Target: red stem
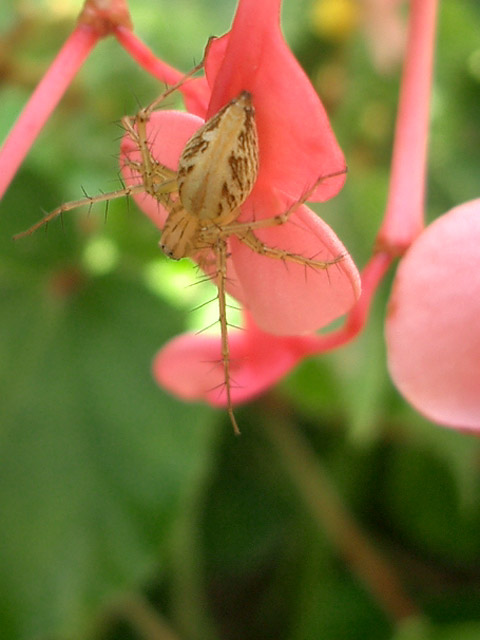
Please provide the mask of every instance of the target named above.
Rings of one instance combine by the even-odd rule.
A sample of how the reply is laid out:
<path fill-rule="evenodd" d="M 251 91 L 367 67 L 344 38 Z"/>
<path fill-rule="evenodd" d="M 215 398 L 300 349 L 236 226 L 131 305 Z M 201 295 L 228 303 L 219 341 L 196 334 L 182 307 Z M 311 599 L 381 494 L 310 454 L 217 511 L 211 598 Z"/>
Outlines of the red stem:
<path fill-rule="evenodd" d="M 88 55 L 99 39 L 100 35 L 89 25 L 79 24 L 68 38 L 52 64 L 36 88 L 22 112 L 11 130 L 0 151 L 0 198 L 3 196 L 18 168 L 22 162 L 36 138 Z"/>
<path fill-rule="evenodd" d="M 139 66 L 143 68 L 149 73 L 164 83 L 171 86 L 176 84 L 186 75 L 157 58 L 153 52 L 136 36 L 134 32 L 124 26 L 120 25 L 114 30 L 114 34 L 118 41 Z M 210 97 L 210 91 L 205 77 L 189 79 L 178 89 L 184 96 L 188 111 L 204 118 Z"/>
<path fill-rule="evenodd" d="M 181 72 L 160 60 L 154 54 L 135 34 L 132 30 L 120 25 L 114 30 L 114 34 L 118 41 L 135 61 L 149 73 L 168 85 L 174 85 L 184 76 Z"/>
<path fill-rule="evenodd" d="M 348 316 L 343 328 L 326 335 L 321 335 L 306 339 L 304 346 L 306 354 L 325 352 L 343 345 L 352 340 L 363 328 L 367 319 L 370 306 L 377 288 L 395 256 L 400 255 L 407 249 L 424 227 L 423 220 L 428 133 L 436 22 L 438 0 L 412 0 L 406 57 L 401 87 L 392 161 L 392 167 L 388 201 L 385 216 L 377 238 L 377 250 L 362 272 L 362 295 Z"/>
<path fill-rule="evenodd" d="M 317 354 L 332 350 L 344 345 L 352 340 L 358 335 L 365 325 L 373 298 L 377 288 L 394 259 L 389 253 L 381 252 L 373 255 L 362 271 L 362 292 L 359 299 L 347 317 L 344 325 L 339 329 L 328 334 L 305 337 L 303 347 L 305 355 Z"/>
<path fill-rule="evenodd" d="M 406 57 L 402 80 L 394 144 L 389 195 L 385 216 L 377 238 L 378 246 L 396 255 L 401 255 L 410 245 L 423 228 L 424 224 L 423 218 L 430 100 L 435 40 L 436 19 L 438 0 L 412 0 L 409 27 Z"/>

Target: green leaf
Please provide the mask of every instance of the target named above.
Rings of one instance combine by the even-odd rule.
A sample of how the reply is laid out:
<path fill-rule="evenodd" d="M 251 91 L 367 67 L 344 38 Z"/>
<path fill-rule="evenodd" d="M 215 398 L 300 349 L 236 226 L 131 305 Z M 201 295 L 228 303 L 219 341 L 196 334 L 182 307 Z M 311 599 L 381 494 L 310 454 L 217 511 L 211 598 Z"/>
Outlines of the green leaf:
<path fill-rule="evenodd" d="M 18 288 L 4 283 L 1 287 L 0 380 L 2 399 L 0 410 L 0 567 L 0 628 L 9 630 L 8 638 L 27 639 L 50 633 L 72 634 L 83 628 L 106 598 L 145 579 L 157 566 L 161 568 L 168 551 L 173 524 L 199 475 L 204 474 L 214 433 L 212 413 L 202 407 L 182 405 L 157 388 L 150 374 L 151 358 L 180 322 L 180 317 L 136 285 L 112 276 L 95 281 L 71 280 L 72 289 L 52 291 L 52 281 L 45 281 L 43 288 Z"/>

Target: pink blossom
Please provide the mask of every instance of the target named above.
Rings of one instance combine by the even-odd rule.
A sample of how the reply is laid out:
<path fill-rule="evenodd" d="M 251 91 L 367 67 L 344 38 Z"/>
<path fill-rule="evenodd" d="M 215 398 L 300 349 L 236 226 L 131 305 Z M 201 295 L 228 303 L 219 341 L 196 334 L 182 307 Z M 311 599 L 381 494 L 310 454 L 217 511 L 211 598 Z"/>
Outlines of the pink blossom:
<path fill-rule="evenodd" d="M 386 325 L 389 368 L 394 382 L 407 399 L 421 412 L 431 419 L 445 425 L 472 429 L 480 427 L 479 385 L 480 381 L 479 353 L 480 335 L 478 320 L 479 285 L 476 273 L 478 269 L 479 205 L 477 201 L 460 205 L 424 230 L 424 201 L 429 105 L 432 73 L 437 0 L 415 0 L 413 4 L 393 158 L 390 196 L 385 217 L 378 236 L 379 247 L 403 255 L 395 280 Z"/>
<path fill-rule="evenodd" d="M 231 391 L 232 402 L 236 404 L 250 400 L 259 395 L 283 377 L 301 361 L 308 354 L 312 336 L 277 336 L 261 331 L 252 320 L 248 313 L 244 313 L 244 331 L 233 330 L 229 332 L 230 367 L 233 383 Z M 187 400 L 207 400 L 210 404 L 223 406 L 226 402 L 222 391 L 224 384 L 223 364 L 219 360 L 218 336 L 203 336 L 187 333 L 175 338 L 159 351 L 153 363 L 153 372 L 158 384 Z"/>
<path fill-rule="evenodd" d="M 441 424 L 468 429 L 480 429 L 480 257 L 479 250 L 480 228 L 480 200 L 473 200 L 457 207 L 435 221 L 421 234 L 403 258 L 397 272 L 389 307 L 386 329 L 389 370 L 396 385 L 409 402 L 428 418 Z"/>
<path fill-rule="evenodd" d="M 241 0 L 231 32 L 209 45 L 204 66 L 211 96 L 204 118 L 209 117 L 244 89 L 253 95 L 260 150 L 260 171 L 252 194 L 242 207 L 239 221 L 267 218 L 283 212 L 322 177 L 343 171 L 345 163 L 322 105 L 304 73 L 287 47 L 279 28 L 279 0 L 270 0 L 260 3 L 249 0 Z M 228 279 L 230 293 L 243 303 L 252 316 L 244 332 L 230 334 L 230 346 L 234 370 L 235 398 L 251 396 L 273 383 L 306 354 L 303 344 L 292 339 L 276 340 L 270 335 L 293 336 L 316 330 L 349 310 L 359 295 L 359 275 L 347 251 L 331 229 L 306 206 L 301 205 L 286 224 L 258 230 L 256 234 L 266 245 L 324 261 L 343 255 L 343 261 L 325 271 L 306 270 L 304 266 L 273 259 L 255 253 L 236 238 L 231 239 Z M 162 384 L 184 397 L 204 397 L 214 403 L 211 390 L 222 382 L 222 373 L 209 363 L 219 361 L 220 343 L 218 338 L 200 335 L 177 338 L 163 350 L 156 359 L 155 372 Z M 159 111 L 154 114 L 149 124 L 148 137 L 152 142 L 152 155 L 161 163 L 176 169 L 179 156 L 187 140 L 203 122 L 198 116 L 170 111 Z M 343 184 L 344 175 L 337 175 L 320 182 L 310 198 L 323 201 L 335 195 Z M 161 229 L 167 214 L 151 196 L 136 196 L 139 205 Z M 133 159 L 138 151 L 127 135 L 122 145 L 122 153 Z M 127 182 L 139 182 L 128 167 L 124 172 Z"/>
<path fill-rule="evenodd" d="M 265 390 L 306 356 L 342 346 L 362 331 L 376 288 L 396 256 L 403 256 L 394 285 L 386 330 L 390 372 L 401 393 L 421 412 L 440 423 L 465 429 L 480 428 L 479 385 L 479 333 L 477 326 L 479 292 L 477 247 L 479 200 L 461 205 L 424 230 L 424 200 L 428 123 L 437 0 L 411 0 L 409 33 L 396 130 L 388 202 L 374 253 L 362 272 L 362 293 L 359 298 L 359 277 L 351 258 L 332 230 L 305 205 L 298 208 L 287 224 L 255 231 L 266 245 L 325 261 L 341 255 L 345 258 L 327 271 L 311 270 L 254 253 L 233 236 L 230 241 L 228 267 L 229 291 L 245 306 L 245 330 L 230 332 L 232 400 L 239 403 Z M 255 187 L 240 211 L 239 221 L 259 220 L 281 213 L 317 184 L 309 199 L 323 201 L 335 195 L 343 185 L 345 163 L 322 105 L 282 38 L 279 26 L 280 0 L 241 0 L 231 32 L 209 44 L 205 61 L 205 77 L 191 79 L 181 87 L 189 113 L 162 110 L 151 116 L 149 136 L 157 160 L 175 169 L 184 144 L 203 122 L 244 89 L 252 93 L 259 135 L 261 169 Z M 111 32 L 138 63 L 165 83 L 176 83 L 183 75 L 156 57 L 133 33 L 125 0 L 87 0 L 78 24 L 39 85 L 0 151 L 0 195 L 6 188 L 20 162 L 80 66 L 100 38 Z M 153 371 L 159 383 L 183 397 L 223 405 L 226 396 L 217 390 L 224 383 L 218 337 L 183 335 L 170 342 L 156 357 Z M 137 197 L 142 208 L 161 229 L 167 215 L 150 196 Z M 344 326 L 328 333 L 316 334 L 315 330 L 348 311 Z M 123 153 L 132 157 L 137 150 L 127 137 L 122 144 Z M 138 182 L 139 177 L 126 172 L 128 182 Z M 389 0 L 384 7 L 392 8 L 398 0 Z"/>
<path fill-rule="evenodd" d="M 469 202 L 455 208 L 424 229 L 423 217 L 429 101 L 433 61 L 436 0 L 413 2 L 407 58 L 404 75 L 395 144 L 389 205 L 378 238 L 380 246 L 405 254 L 401 260 L 394 283 L 386 324 L 386 334 L 389 369 L 393 380 L 400 391 L 413 406 L 430 419 L 441 424 L 464 429 L 478 429 L 480 425 L 480 332 L 479 324 L 480 292 L 478 241 L 480 234 L 480 200 Z"/>

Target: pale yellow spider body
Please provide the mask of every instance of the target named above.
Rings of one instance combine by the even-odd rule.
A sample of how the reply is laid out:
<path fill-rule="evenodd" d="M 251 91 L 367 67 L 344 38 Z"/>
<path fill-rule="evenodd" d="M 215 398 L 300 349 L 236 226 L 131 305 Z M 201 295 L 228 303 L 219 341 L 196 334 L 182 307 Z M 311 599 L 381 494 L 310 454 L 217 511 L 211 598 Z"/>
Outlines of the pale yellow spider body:
<path fill-rule="evenodd" d="M 193 257 L 200 249 L 212 244 L 212 239 L 239 215 L 239 208 L 250 194 L 258 175 L 258 141 L 250 93 L 243 92 L 226 105 L 218 114 L 202 126 L 187 143 L 180 157 L 177 175 L 179 200 L 171 205 L 171 209 L 162 232 L 161 248 L 171 258 Z"/>

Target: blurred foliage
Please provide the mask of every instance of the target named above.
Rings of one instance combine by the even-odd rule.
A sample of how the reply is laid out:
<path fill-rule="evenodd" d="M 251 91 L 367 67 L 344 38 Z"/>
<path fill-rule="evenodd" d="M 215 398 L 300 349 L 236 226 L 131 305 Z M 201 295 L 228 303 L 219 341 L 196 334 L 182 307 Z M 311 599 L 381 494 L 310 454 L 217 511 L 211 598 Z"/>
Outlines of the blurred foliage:
<path fill-rule="evenodd" d="M 156 350 L 187 326 L 207 321 L 188 312 L 197 303 L 183 284 L 190 267 L 168 263 L 157 249 L 158 233 L 132 204 L 113 202 L 105 224 L 101 211 L 71 214 L 44 233 L 13 244 L 10 239 L 48 210 L 79 195 L 117 188 L 118 120 L 158 94 L 158 83 L 134 65 L 112 38 L 98 45 L 35 145 L 1 204 L 0 261 L 0 635 L 3 640 L 218 640 L 318 640 L 457 640 L 480 638 L 480 446 L 475 438 L 439 428 L 418 416 L 394 391 L 386 370 L 382 328 L 389 283 L 380 290 L 367 328 L 354 344 L 328 356 L 307 361 L 269 395 L 237 411 L 244 436 L 236 440 L 223 413 L 200 405 L 185 405 L 156 387 L 149 370 Z M 310 0 L 286 0 L 282 18 L 287 39 L 324 98 L 349 164 L 348 184 L 338 197 L 319 208 L 362 266 L 368 258 L 385 203 L 400 70 L 398 65 L 387 74 L 376 71 L 358 15 L 345 15 L 351 2 L 339 2 L 342 22 L 332 37 L 313 28 L 325 8 Z M 441 4 L 431 133 L 428 214 L 431 219 L 457 204 L 479 196 L 480 154 L 480 6 L 476 0 L 444 0 Z M 2 139 L 69 31 L 81 6 L 80 0 L 2 0 L 0 7 L 0 135 Z M 200 57 L 208 36 L 227 31 L 235 5 L 234 0 L 130 0 L 136 32 L 166 61 L 186 71 Z M 341 537 L 329 533 L 329 512 L 315 516 L 302 464 L 296 466 L 289 440 L 316 461 L 311 473 L 320 501 L 332 494 L 388 563 L 421 614 L 411 621 L 394 622 L 358 575 L 353 562 L 341 554 Z"/>

